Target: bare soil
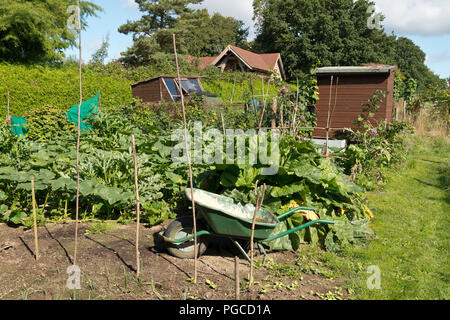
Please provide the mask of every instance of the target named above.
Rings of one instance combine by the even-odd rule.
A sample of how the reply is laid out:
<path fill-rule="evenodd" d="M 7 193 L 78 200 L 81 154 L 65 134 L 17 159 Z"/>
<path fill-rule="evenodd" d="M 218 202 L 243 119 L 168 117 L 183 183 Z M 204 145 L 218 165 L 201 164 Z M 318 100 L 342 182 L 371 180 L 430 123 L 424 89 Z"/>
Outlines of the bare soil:
<path fill-rule="evenodd" d="M 77 263 L 82 273 L 80 290 L 71 290 L 66 287 L 68 277 L 67 268 L 73 264 L 72 258 L 74 245 L 74 223 L 48 224 L 38 229 L 39 245 L 39 261 L 34 260 L 34 232 L 23 227 L 14 228 L 0 223 L 0 299 L 16 300 L 21 299 L 45 300 L 74 299 L 140 300 L 145 299 L 181 300 L 186 299 L 235 300 L 234 256 L 238 254 L 237 250 L 212 243 L 198 261 L 198 284 L 193 284 L 194 260 L 179 259 L 168 254 L 158 237 L 155 228 L 142 228 L 139 248 L 142 261 L 141 280 L 136 279 L 135 234 L 135 224 L 117 225 L 111 230 L 98 234 L 85 234 L 90 227 L 90 223 L 79 224 L 79 233 Z M 293 277 L 288 274 L 271 274 L 267 268 L 260 266 L 263 256 L 258 253 L 255 259 L 259 264 L 254 273 L 255 283 L 249 291 L 248 286 L 249 263 L 240 255 L 239 261 L 241 285 L 240 298 L 244 300 L 305 300 L 320 299 L 325 293 L 334 292 L 344 283 L 343 279 L 329 279 L 320 275 L 300 273 Z M 297 254 L 288 252 L 267 252 L 266 261 L 271 259 L 279 265 L 295 265 Z M 344 299 L 347 295 L 344 289 L 340 297 Z"/>

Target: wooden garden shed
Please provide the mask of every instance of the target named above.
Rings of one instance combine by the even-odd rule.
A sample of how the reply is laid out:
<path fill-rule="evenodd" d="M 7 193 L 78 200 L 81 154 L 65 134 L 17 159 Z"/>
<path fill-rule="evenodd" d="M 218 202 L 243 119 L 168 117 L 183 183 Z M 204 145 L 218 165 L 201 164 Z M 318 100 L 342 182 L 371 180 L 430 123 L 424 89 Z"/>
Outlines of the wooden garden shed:
<path fill-rule="evenodd" d="M 331 120 L 330 129 L 330 138 L 334 137 L 343 130 L 338 128 L 345 128 L 358 129 L 354 122 L 361 115 L 363 106 L 374 94 L 378 90 L 389 93 L 380 105 L 379 111 L 375 115 L 373 119 L 378 121 L 383 120 L 391 121 L 394 105 L 394 82 L 396 66 L 373 64 L 367 64 L 360 66 L 338 67 L 324 67 L 316 70 L 319 90 L 319 100 L 316 105 L 317 123 L 318 128 L 327 128 L 328 111 L 330 107 L 330 88 L 331 90 L 331 110 L 335 107 Z M 326 138 L 326 129 L 316 129 L 313 133 L 313 137 L 318 138 Z M 330 84 L 333 77 L 333 85 Z"/>
<path fill-rule="evenodd" d="M 131 84 L 133 98 L 140 98 L 143 102 L 152 103 L 159 103 L 162 101 L 177 102 L 181 100 L 181 96 L 177 85 L 179 77 L 170 75 L 162 75 L 144 80 Z M 181 84 L 184 97 L 187 99 L 194 93 L 201 94 L 205 94 L 205 93 L 201 84 L 199 76 L 181 76 Z"/>

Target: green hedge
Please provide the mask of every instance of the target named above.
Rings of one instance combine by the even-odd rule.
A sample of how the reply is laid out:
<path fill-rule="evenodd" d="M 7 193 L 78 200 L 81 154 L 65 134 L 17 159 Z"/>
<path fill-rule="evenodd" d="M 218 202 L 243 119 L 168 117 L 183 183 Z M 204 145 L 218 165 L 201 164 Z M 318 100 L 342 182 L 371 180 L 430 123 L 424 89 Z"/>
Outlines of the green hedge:
<path fill-rule="evenodd" d="M 10 113 L 15 116 L 23 116 L 29 111 L 38 110 L 49 105 L 59 108 L 63 111 L 79 103 L 79 93 L 78 64 L 68 63 L 58 66 L 23 65 L 0 63 L 0 117 L 5 117 L 7 110 L 7 91 L 10 91 Z M 170 70 L 160 70 L 154 66 L 143 66 L 136 68 L 126 69 L 118 63 L 111 63 L 104 66 L 96 66 L 91 64 L 83 66 L 83 101 L 93 96 L 100 90 L 101 96 L 102 109 L 107 109 L 132 102 L 131 84 L 137 81 L 162 74 L 176 74 Z M 260 78 L 254 74 L 237 72 L 233 73 L 228 72 L 224 73 L 214 67 L 203 71 L 196 70 L 182 65 L 182 74 L 203 75 L 202 82 L 205 90 L 216 94 L 227 104 L 230 100 L 235 82 L 233 102 L 247 102 L 251 97 L 251 88 L 249 79 L 251 75 L 254 95 L 262 95 L 262 83 Z M 270 85 L 269 96 L 277 95 L 281 83 L 276 84 L 272 81 Z M 264 80 L 264 87 L 267 91 L 267 80 Z M 261 101 L 261 97 L 256 97 Z"/>
<path fill-rule="evenodd" d="M 67 111 L 70 107 L 79 103 L 79 90 L 78 67 L 74 64 L 69 64 L 58 67 L 54 67 L 34 65 L 29 66 L 23 65 L 15 65 L 4 63 L 0 63 L 0 77 L 2 80 L 0 83 L 0 116 L 5 117 L 7 110 L 7 91 L 10 91 L 10 113 L 15 116 L 22 116 L 27 111 L 41 108 L 47 105 L 52 105 Z M 100 72 L 92 68 L 84 67 L 82 81 L 83 79 L 83 101 L 93 96 L 100 90 L 102 107 L 106 109 L 115 106 L 130 102 L 132 98 L 130 84 L 132 81 L 127 79 L 119 73 L 112 73 Z"/>

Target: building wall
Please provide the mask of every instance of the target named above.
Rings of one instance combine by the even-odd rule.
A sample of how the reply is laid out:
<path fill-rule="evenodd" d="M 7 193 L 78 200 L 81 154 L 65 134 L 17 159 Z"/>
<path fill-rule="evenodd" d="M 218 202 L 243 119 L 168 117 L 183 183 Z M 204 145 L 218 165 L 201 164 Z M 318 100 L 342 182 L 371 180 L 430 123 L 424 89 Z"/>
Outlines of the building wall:
<path fill-rule="evenodd" d="M 157 102 L 161 101 L 159 79 L 155 79 L 153 80 L 145 83 L 141 83 L 132 88 L 132 94 L 133 98 L 139 98 L 143 100 L 143 102 Z"/>
<path fill-rule="evenodd" d="M 331 128 L 344 128 L 359 129 L 354 123 L 362 112 L 363 105 L 372 97 L 376 90 L 389 91 L 387 98 L 380 104 L 380 109 L 375 115 L 374 120 L 386 120 L 391 121 L 392 117 L 393 103 L 393 94 L 394 74 L 364 74 L 342 75 L 335 75 L 331 92 L 331 110 L 333 110 L 337 87 L 337 97 L 335 110 L 331 119 Z M 316 105 L 317 117 L 318 120 L 317 127 L 327 128 L 328 109 L 329 107 L 331 75 L 318 75 L 319 96 L 319 100 Z M 313 136 L 317 138 L 326 138 L 326 131 L 323 129 L 317 129 L 313 132 Z M 330 137 L 333 137 L 337 132 L 343 130 L 330 130 Z M 335 85 L 338 80 L 338 86 Z"/>

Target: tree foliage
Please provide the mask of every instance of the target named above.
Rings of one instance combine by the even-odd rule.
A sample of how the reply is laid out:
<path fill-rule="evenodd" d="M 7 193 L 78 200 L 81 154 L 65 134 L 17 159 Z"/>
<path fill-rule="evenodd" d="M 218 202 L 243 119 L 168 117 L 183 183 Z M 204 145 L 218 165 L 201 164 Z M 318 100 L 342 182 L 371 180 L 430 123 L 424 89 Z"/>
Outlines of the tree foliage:
<path fill-rule="evenodd" d="M 394 51 L 394 55 L 393 59 L 395 63 L 406 77 L 416 79 L 418 82 L 419 89 L 422 90 L 434 84 L 442 87 L 443 82 L 425 65 L 426 56 L 419 46 L 418 46 L 411 40 L 405 37 L 398 37 L 393 43 Z"/>
<path fill-rule="evenodd" d="M 140 11 L 145 13 L 139 21 L 129 21 L 119 28 L 119 32 L 133 35 L 134 44 L 127 51 L 122 53 L 121 62 L 127 65 L 139 65 L 153 63 L 163 55 L 173 53 L 172 40 L 172 34 L 177 34 L 177 42 L 179 53 L 200 56 L 213 56 L 221 52 L 226 46 L 230 44 L 248 48 L 246 39 L 248 35 L 248 28 L 245 28 L 243 22 L 230 17 L 225 17 L 217 13 L 211 16 L 206 9 L 190 9 L 187 5 L 200 3 L 204 0 L 167 0 L 163 1 L 153 0 L 137 0 Z"/>
<path fill-rule="evenodd" d="M 324 65 L 353 65 L 365 62 L 382 62 L 386 56 L 386 38 L 383 31 L 367 28 L 367 21 L 369 17 L 367 10 L 371 3 L 366 0 L 353 1 L 349 0 L 275 0 L 271 1 L 255 1 L 255 19 L 260 20 L 259 33 L 255 41 L 255 49 L 262 52 L 281 52 L 289 76 L 292 77 L 301 73 L 308 73 L 310 68 L 319 61 Z"/>
<path fill-rule="evenodd" d="M 139 6 L 139 10 L 144 13 L 141 19 L 134 21 L 127 20 L 127 23 L 119 27 L 118 32 L 128 35 L 132 33 L 134 42 L 132 47 L 122 54 L 123 58 L 122 61 L 126 64 L 134 64 L 145 63 L 151 61 L 151 56 L 157 52 L 168 51 L 171 45 L 171 40 L 168 36 L 175 32 L 175 24 L 179 16 L 193 11 L 187 5 L 200 3 L 204 0 L 135 0 Z"/>
<path fill-rule="evenodd" d="M 0 3 L 0 60 L 11 62 L 17 62 L 24 63 L 61 61 L 64 57 L 63 50 L 75 44 L 76 34 L 67 27 L 67 21 L 69 17 L 67 10 L 70 4 L 74 4 L 76 1 L 58 0 L 42 0 L 38 1 L 20 0 L 2 0 Z M 100 7 L 88 1 L 81 1 L 82 23 L 86 27 L 86 19 L 88 16 L 95 15 L 97 11 L 101 11 Z"/>
<path fill-rule="evenodd" d="M 91 59 L 91 63 L 99 65 L 100 64 L 104 64 L 106 57 L 107 59 L 108 54 L 108 50 L 110 45 L 109 42 L 109 33 L 102 41 L 102 43 L 99 49 L 92 55 Z"/>
<path fill-rule="evenodd" d="M 425 53 L 408 38 L 387 35 L 383 29 L 379 30 L 367 27 L 371 13 L 369 7 L 375 3 L 368 0 L 254 0 L 254 19 L 257 25 L 258 34 L 255 40 L 255 50 L 262 52 L 280 52 L 285 63 L 288 76 L 293 79 L 297 74 L 308 73 L 310 68 L 319 62 L 324 66 L 359 65 L 363 63 L 372 63 L 393 64 L 399 66 L 406 77 L 416 79 L 421 90 L 433 83 L 440 82 L 439 77 L 432 73 L 425 64 Z"/>
<path fill-rule="evenodd" d="M 225 17 L 217 13 L 211 16 L 206 9 L 201 10 L 197 10 L 189 14 L 182 15 L 175 25 L 176 29 L 180 31 L 180 36 L 179 36 L 182 52 L 196 56 L 215 56 L 221 53 L 226 46 L 230 44 L 244 48 L 248 48 L 247 38 L 248 34 L 248 28 L 245 28 L 243 21 L 237 20 L 231 17 Z"/>

